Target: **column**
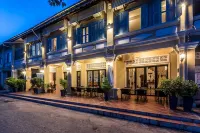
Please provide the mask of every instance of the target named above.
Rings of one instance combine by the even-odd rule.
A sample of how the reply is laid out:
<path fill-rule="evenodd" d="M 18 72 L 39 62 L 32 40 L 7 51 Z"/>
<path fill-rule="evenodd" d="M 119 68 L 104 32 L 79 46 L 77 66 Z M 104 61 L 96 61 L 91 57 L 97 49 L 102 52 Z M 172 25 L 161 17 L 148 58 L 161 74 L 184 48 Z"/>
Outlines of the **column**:
<path fill-rule="evenodd" d="M 114 45 L 114 26 L 113 28 L 114 25 L 113 20 L 114 12 L 112 8 L 111 3 L 108 3 L 107 6 L 107 26 L 111 26 L 109 27 L 107 27 L 107 46 L 111 46 Z"/>
<path fill-rule="evenodd" d="M 72 80 L 72 76 L 71 71 L 72 73 L 72 68 L 71 64 L 68 64 L 67 67 L 67 84 L 68 82 L 67 90 L 67 94 L 70 95 L 71 94 Z"/>
<path fill-rule="evenodd" d="M 60 95 L 60 91 L 62 86 L 60 84 L 60 79 L 63 79 L 63 73 L 62 66 L 60 66 L 56 68 L 56 94 Z"/>
<path fill-rule="evenodd" d="M 11 61 L 12 59 L 11 64 L 11 77 L 15 77 L 16 79 L 16 74 L 14 66 L 15 60 L 15 45 L 12 45 L 12 55 L 11 59 L 12 57 Z"/>
<path fill-rule="evenodd" d="M 26 81 L 27 79 L 26 84 L 26 91 L 28 91 L 31 87 L 31 82 L 30 84 L 31 76 L 31 69 L 30 68 L 26 68 Z"/>

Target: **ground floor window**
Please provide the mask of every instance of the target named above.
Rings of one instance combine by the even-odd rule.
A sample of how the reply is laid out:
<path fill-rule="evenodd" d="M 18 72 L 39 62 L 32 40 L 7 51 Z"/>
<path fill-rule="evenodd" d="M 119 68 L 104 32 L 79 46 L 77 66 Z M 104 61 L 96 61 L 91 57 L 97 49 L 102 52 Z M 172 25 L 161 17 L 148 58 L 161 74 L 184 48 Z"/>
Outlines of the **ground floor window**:
<path fill-rule="evenodd" d="M 102 82 L 103 82 L 105 77 L 106 77 L 106 70 L 88 70 L 87 73 L 87 83 L 88 87 L 100 87 Z"/>
<path fill-rule="evenodd" d="M 168 78 L 168 67 L 167 65 L 163 65 L 161 66 L 155 66 L 143 67 L 139 67 L 127 68 L 127 87 L 131 88 L 132 89 L 131 93 L 134 94 L 135 94 L 135 90 L 139 88 L 147 88 L 147 95 L 155 95 L 155 89 L 160 87 L 161 81 Z"/>
<path fill-rule="evenodd" d="M 80 87 L 81 85 L 81 72 L 79 71 L 77 71 L 77 87 Z"/>

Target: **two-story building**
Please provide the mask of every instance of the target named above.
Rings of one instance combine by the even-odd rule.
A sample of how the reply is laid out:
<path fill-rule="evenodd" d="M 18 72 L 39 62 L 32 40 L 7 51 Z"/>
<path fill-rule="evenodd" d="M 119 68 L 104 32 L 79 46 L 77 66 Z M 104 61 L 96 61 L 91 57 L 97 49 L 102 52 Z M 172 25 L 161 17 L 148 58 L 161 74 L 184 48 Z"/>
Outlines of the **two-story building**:
<path fill-rule="evenodd" d="M 53 83 L 56 87 L 58 93 L 60 89 L 59 80 L 67 76 L 69 86 L 77 87 L 78 86 L 100 86 L 105 77 L 108 77 L 114 88 L 130 87 L 132 89 L 131 93 L 135 94 L 135 88 L 148 87 L 148 95 L 154 95 L 162 80 L 168 78 L 172 79 L 180 76 L 186 79 L 195 80 L 195 67 L 199 62 L 196 54 L 198 54 L 198 29 L 200 24 L 199 17 L 198 5 L 195 0 L 139 0 L 82 0 L 24 32 L 10 39 L 6 42 L 15 41 L 22 38 L 25 44 L 21 45 L 13 44 L 14 61 L 12 68 L 12 72 L 17 73 L 14 75 L 19 75 L 20 71 L 26 76 L 27 82 L 27 91 L 30 87 L 30 79 L 37 76 L 38 77 L 44 78 L 45 83 Z M 194 42 L 189 39 L 194 37 Z M 198 79 L 198 74 L 196 74 L 196 79 Z M 7 50 L 4 47 L 4 52 Z"/>

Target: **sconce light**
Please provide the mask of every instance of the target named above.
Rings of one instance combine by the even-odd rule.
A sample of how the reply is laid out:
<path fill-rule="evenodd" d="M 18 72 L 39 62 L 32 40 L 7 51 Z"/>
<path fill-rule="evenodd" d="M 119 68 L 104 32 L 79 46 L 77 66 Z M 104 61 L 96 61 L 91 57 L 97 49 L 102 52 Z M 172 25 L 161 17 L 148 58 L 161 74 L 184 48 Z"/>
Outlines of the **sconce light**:
<path fill-rule="evenodd" d="M 113 28 L 113 25 L 109 23 L 108 22 L 107 29 L 109 29 Z"/>
<path fill-rule="evenodd" d="M 25 70 L 21 72 L 23 73 L 21 74 L 26 75 L 26 71 Z"/>
<path fill-rule="evenodd" d="M 186 7 L 186 2 L 183 1 L 181 5 L 183 9 L 184 8 Z"/>
<path fill-rule="evenodd" d="M 67 41 L 71 41 L 71 37 L 68 37 L 67 35 Z"/>
<path fill-rule="evenodd" d="M 180 57 L 181 63 L 185 58 L 185 54 L 183 52 L 181 55 L 180 53 Z"/>

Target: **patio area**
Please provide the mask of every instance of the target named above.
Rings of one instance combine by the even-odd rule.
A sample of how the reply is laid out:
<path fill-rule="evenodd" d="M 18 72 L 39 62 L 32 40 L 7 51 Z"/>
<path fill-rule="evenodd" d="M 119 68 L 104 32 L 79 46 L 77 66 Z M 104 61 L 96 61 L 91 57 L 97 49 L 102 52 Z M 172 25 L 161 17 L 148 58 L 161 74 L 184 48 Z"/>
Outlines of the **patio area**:
<path fill-rule="evenodd" d="M 122 100 L 121 102 L 121 99 L 117 100 L 111 100 L 106 102 L 103 98 L 99 98 L 95 97 L 93 98 L 85 97 L 73 96 L 59 97 L 61 96 L 55 93 L 48 93 L 35 95 L 30 92 L 25 92 L 27 93 L 14 93 L 17 94 L 25 96 L 30 96 L 34 97 L 52 99 L 66 101 L 78 103 L 82 103 L 87 104 L 104 106 L 109 107 L 124 109 L 137 111 L 151 113 L 167 115 L 174 116 L 182 117 L 187 118 L 200 120 L 200 109 L 196 108 L 193 109 L 193 112 L 189 113 L 187 112 L 183 112 L 183 111 L 182 107 L 180 107 L 176 110 L 170 110 L 167 104 L 164 101 L 164 105 L 162 102 L 162 104 L 155 101 L 155 97 L 153 96 L 148 96 L 146 102 L 138 102 L 135 100 L 136 98 L 137 97 L 132 95 L 130 99 L 128 100 Z"/>

